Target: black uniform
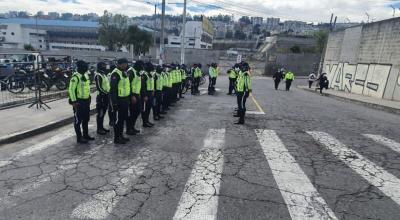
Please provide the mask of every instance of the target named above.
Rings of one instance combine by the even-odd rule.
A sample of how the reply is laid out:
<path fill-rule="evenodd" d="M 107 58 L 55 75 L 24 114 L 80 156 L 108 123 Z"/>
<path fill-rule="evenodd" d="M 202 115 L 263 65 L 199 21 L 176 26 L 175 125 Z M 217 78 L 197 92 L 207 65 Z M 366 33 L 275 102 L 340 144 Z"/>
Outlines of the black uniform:
<path fill-rule="evenodd" d="M 283 75 L 282 71 L 278 70 L 273 76 L 274 81 L 275 85 L 275 89 L 278 90 L 279 85 L 282 79 L 283 79 Z"/>
<path fill-rule="evenodd" d="M 109 91 L 105 91 L 103 87 L 102 88 L 103 80 L 100 74 L 104 75 L 104 77 L 106 73 L 102 70 L 98 70 L 96 75 L 95 76 L 95 81 L 98 94 L 96 98 L 96 105 L 97 115 L 96 119 L 97 123 L 97 132 L 102 134 L 109 130 L 104 129 L 103 122 L 104 124 L 104 118 L 108 108 L 109 102 Z"/>
<path fill-rule="evenodd" d="M 129 108 L 129 116 L 127 122 L 127 134 L 132 135 L 140 132 L 139 130 L 135 129 L 136 122 L 138 118 L 141 113 L 142 103 L 142 99 L 140 94 L 136 94 L 131 91 L 131 102 Z M 132 84 L 133 79 L 137 77 L 141 79 L 142 77 L 139 70 L 134 70 L 136 71 L 130 70 L 127 73 L 130 81 Z"/>
<path fill-rule="evenodd" d="M 110 91 L 110 97 L 112 109 L 112 111 L 116 113 L 116 120 L 114 128 L 114 141 L 117 142 L 125 142 L 129 140 L 123 137 L 124 124 L 128 117 L 128 112 L 130 101 L 130 96 L 124 97 L 119 97 L 118 94 L 118 84 L 120 80 L 120 75 L 116 72 L 115 72 L 111 74 Z M 122 77 L 128 77 L 125 72 L 122 69 Z"/>
<path fill-rule="evenodd" d="M 151 127 L 154 125 L 153 124 L 149 122 L 150 111 L 151 111 L 153 99 L 153 91 L 149 91 L 147 88 L 147 81 L 152 79 L 151 74 L 147 72 L 143 75 L 143 77 L 141 90 L 142 102 L 142 110 L 141 114 L 143 123 L 143 127 Z"/>

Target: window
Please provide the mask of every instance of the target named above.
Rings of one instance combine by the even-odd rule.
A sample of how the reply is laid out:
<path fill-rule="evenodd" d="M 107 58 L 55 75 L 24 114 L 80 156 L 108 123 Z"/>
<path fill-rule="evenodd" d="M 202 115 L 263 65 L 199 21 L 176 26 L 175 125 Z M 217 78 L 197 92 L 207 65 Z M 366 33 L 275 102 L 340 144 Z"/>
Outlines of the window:
<path fill-rule="evenodd" d="M 4 35 L 6 35 L 6 32 L 1 33 Z"/>
<path fill-rule="evenodd" d="M 39 41 L 40 42 L 42 42 L 41 38 Z"/>
<path fill-rule="evenodd" d="M 14 36 L 14 32 L 10 32 L 12 33 L 10 34 Z"/>
<path fill-rule="evenodd" d="M 40 45 L 40 48 L 42 48 L 42 45 Z"/>

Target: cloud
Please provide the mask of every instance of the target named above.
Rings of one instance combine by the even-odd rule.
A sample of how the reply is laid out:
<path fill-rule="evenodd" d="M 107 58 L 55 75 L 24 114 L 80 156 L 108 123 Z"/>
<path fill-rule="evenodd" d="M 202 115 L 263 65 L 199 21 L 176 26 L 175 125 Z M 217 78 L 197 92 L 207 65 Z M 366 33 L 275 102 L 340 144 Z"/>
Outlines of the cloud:
<path fill-rule="evenodd" d="M 338 17 L 338 22 L 344 22 L 348 19 L 354 22 L 359 22 L 367 19 L 366 12 L 370 15 L 372 19 L 379 20 L 392 17 L 393 11 L 389 5 L 400 7 L 400 0 L 278 0 L 249 0 L 245 1 L 241 0 L 193 0 L 188 2 L 188 12 L 192 14 L 201 14 L 210 15 L 225 14 L 234 15 L 236 19 L 244 15 L 250 16 L 273 17 L 279 17 L 285 20 L 299 20 L 311 22 L 328 22 L 332 12 Z M 154 5 L 146 4 L 145 1 L 159 4 L 160 0 L 115 0 L 111 1 L 107 0 L 0 0 L 0 12 L 5 12 L 11 10 L 25 10 L 33 14 L 37 11 L 43 11 L 47 12 L 51 11 L 79 13 L 82 14 L 93 12 L 100 14 L 105 10 L 115 13 L 121 13 L 130 16 L 136 16 L 146 14 L 151 16 L 154 12 Z M 169 14 L 182 14 L 182 4 L 168 4 L 165 11 Z M 170 1 L 173 2 L 183 2 L 182 0 Z M 400 10 L 396 11 L 400 17 Z"/>

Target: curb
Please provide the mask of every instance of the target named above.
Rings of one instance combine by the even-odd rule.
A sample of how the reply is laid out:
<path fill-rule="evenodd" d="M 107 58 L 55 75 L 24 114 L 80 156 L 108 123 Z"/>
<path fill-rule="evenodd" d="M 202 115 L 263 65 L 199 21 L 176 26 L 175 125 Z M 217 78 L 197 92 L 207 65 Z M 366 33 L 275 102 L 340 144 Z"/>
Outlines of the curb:
<path fill-rule="evenodd" d="M 384 111 L 390 113 L 396 114 L 400 114 L 400 109 L 393 108 L 388 106 L 384 106 L 372 103 L 362 101 L 348 98 L 338 96 L 326 93 L 321 94 L 324 96 L 333 98 L 341 101 L 345 101 L 345 102 L 358 104 L 374 109 Z M 302 90 L 317 94 L 319 94 L 319 92 L 305 88 L 300 88 L 302 87 L 297 86 L 297 88 Z"/>
<path fill-rule="evenodd" d="M 31 137 L 50 131 L 54 129 L 62 127 L 73 122 L 74 121 L 74 117 L 72 115 L 71 117 L 67 117 L 60 120 L 51 122 L 41 126 L 28 130 L 15 133 L 1 137 L 0 138 L 0 146 L 7 144 L 13 143 Z M 95 114 L 96 110 L 97 109 L 91 109 L 90 112 L 91 115 Z"/>

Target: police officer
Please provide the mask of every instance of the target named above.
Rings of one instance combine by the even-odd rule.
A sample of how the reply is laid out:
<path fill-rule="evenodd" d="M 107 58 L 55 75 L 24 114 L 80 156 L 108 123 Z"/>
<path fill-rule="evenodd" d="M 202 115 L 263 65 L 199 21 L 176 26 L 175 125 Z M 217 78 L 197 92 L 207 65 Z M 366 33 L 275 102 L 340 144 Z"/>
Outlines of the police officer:
<path fill-rule="evenodd" d="M 116 120 L 114 128 L 114 143 L 119 144 L 126 144 L 130 140 L 123 136 L 124 125 L 128 117 L 128 112 L 130 101 L 131 88 L 129 78 L 125 71 L 127 70 L 128 64 L 127 59 L 119 59 L 117 62 L 118 66 L 113 70 L 111 74 L 110 95 L 111 105 L 114 113 L 116 111 Z"/>
<path fill-rule="evenodd" d="M 238 107 L 237 116 L 239 117 L 239 121 L 234 124 L 244 124 L 245 120 L 244 119 L 246 111 L 246 101 L 249 95 L 252 91 L 252 82 L 250 72 L 249 73 L 250 68 L 248 64 L 244 63 L 242 66 L 242 70 L 239 74 L 236 83 L 236 87 L 237 101 Z"/>
<path fill-rule="evenodd" d="M 163 89 L 164 85 L 164 80 L 162 74 L 162 68 L 161 66 L 157 66 L 156 71 L 154 76 L 155 88 L 154 102 L 153 115 L 153 119 L 157 121 L 164 118 L 165 117 L 161 116 L 162 96 Z"/>
<path fill-rule="evenodd" d="M 105 135 L 105 134 L 110 131 L 104 128 L 104 118 L 108 108 L 109 102 L 109 98 L 110 84 L 109 79 L 106 74 L 107 68 L 106 69 L 106 64 L 103 62 L 99 62 L 97 65 L 97 70 L 95 74 L 95 82 L 98 93 L 97 97 L 96 98 L 96 105 L 97 115 L 96 119 L 97 123 L 97 133 L 101 135 Z"/>
<path fill-rule="evenodd" d="M 215 91 L 215 87 L 218 74 L 217 64 L 216 63 L 212 63 L 209 68 L 209 81 L 208 94 L 210 95 L 214 95 Z"/>
<path fill-rule="evenodd" d="M 179 87 L 179 98 L 184 98 L 182 94 L 183 92 L 183 90 L 186 85 L 187 74 L 186 73 L 186 65 L 184 64 L 182 64 L 180 68 L 180 82 L 181 80 Z"/>
<path fill-rule="evenodd" d="M 192 91 L 192 95 L 195 95 L 201 93 L 199 92 L 200 78 L 201 78 L 203 74 L 201 68 L 201 64 L 194 64 L 193 76 L 194 80 Z"/>
<path fill-rule="evenodd" d="M 175 102 L 174 95 L 174 79 L 175 81 L 174 72 L 174 67 L 172 63 L 168 72 L 169 88 L 169 93 L 168 97 L 169 99 L 168 103 L 169 101 L 169 106 L 172 107 L 175 105 L 173 103 Z"/>
<path fill-rule="evenodd" d="M 126 134 L 129 135 L 135 135 L 141 132 L 135 128 L 136 122 L 141 112 L 141 95 L 142 81 L 142 77 L 141 75 L 143 72 L 144 63 L 141 61 L 136 61 L 133 67 L 130 67 L 127 72 L 131 85 L 131 97 L 129 109 L 129 117 L 127 123 L 127 130 Z"/>
<path fill-rule="evenodd" d="M 170 84 L 169 80 L 168 69 L 167 65 L 163 65 L 163 69 L 162 73 L 164 86 L 163 85 L 163 89 L 162 104 L 163 102 L 162 108 L 163 106 L 161 114 L 167 114 L 167 111 L 170 110 L 169 107 L 169 91 L 170 87 L 169 84 Z"/>
<path fill-rule="evenodd" d="M 116 119 L 116 113 L 117 112 L 113 111 L 112 105 L 110 99 L 109 100 L 109 106 L 108 111 L 109 121 L 109 125 L 110 127 L 114 127 Z M 111 76 L 112 72 L 116 67 L 115 63 L 114 65 L 113 63 L 111 66 L 110 64 L 110 70 L 109 68 L 107 76 L 110 82 L 111 79 Z"/>
<path fill-rule="evenodd" d="M 295 77 L 294 78 L 294 73 L 290 71 L 285 74 L 286 87 L 286 91 L 289 91 L 292 83 L 293 82 Z"/>
<path fill-rule="evenodd" d="M 154 69 L 154 66 L 150 63 L 146 63 L 145 66 L 145 70 L 143 73 L 143 81 L 141 93 L 142 95 L 142 111 L 141 116 L 142 114 L 143 127 L 148 128 L 152 127 L 155 125 L 149 122 L 149 117 L 152 106 L 153 99 L 154 93 L 154 79 L 151 73 Z"/>
<path fill-rule="evenodd" d="M 90 118 L 90 104 L 91 100 L 90 93 L 90 81 L 88 73 L 88 64 L 80 59 L 77 63 L 77 68 L 76 72 L 72 75 L 69 86 L 68 95 L 69 93 L 69 103 L 73 106 L 74 118 L 74 127 L 78 143 L 87 143 L 95 138 L 90 137 L 88 133 L 88 125 Z M 80 130 L 82 126 L 82 131 Z M 83 135 L 81 134 L 83 130 Z"/>
<path fill-rule="evenodd" d="M 228 70 L 229 80 L 229 90 L 227 94 L 228 95 L 232 95 L 233 93 L 231 92 L 235 90 L 235 85 L 237 76 L 240 70 L 239 68 L 239 64 L 235 64 L 232 69 Z"/>

